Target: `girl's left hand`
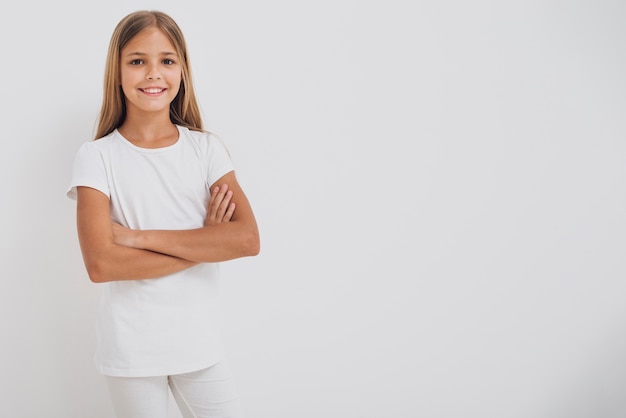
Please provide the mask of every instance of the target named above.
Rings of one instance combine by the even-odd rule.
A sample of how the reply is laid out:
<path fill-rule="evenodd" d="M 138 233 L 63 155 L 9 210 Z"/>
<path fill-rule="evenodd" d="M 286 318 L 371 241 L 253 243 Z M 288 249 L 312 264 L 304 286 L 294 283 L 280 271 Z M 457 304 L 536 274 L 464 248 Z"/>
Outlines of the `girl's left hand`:
<path fill-rule="evenodd" d="M 221 186 L 215 186 L 211 194 L 208 206 L 207 214 L 204 225 L 207 226 L 226 222 L 230 222 L 235 210 L 235 203 L 231 202 L 233 195 L 232 191 L 228 189 L 228 184 L 224 184 Z"/>
<path fill-rule="evenodd" d="M 230 222 L 235 210 L 235 204 L 231 201 L 233 193 L 228 189 L 228 185 L 225 184 L 220 187 L 215 187 L 209 201 L 207 215 L 204 226 L 208 226 L 226 222 Z M 119 245 L 134 248 L 141 248 L 138 241 L 141 231 L 134 230 L 123 226 L 119 223 L 113 222 L 112 227 L 114 242 Z"/>

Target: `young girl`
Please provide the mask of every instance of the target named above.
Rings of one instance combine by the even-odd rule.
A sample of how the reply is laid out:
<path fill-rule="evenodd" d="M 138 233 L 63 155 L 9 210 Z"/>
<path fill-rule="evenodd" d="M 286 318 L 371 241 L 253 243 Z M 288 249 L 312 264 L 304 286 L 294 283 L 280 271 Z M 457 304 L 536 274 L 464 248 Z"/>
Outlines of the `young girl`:
<path fill-rule="evenodd" d="M 68 196 L 77 200 L 77 229 L 83 258 L 90 280 L 103 285 L 97 325 L 97 350 L 95 359 L 98 370 L 105 375 L 118 418 L 166 418 L 169 389 L 184 417 L 241 417 L 238 396 L 223 357 L 217 321 L 216 284 L 219 262 L 259 254 L 259 235 L 252 209 L 236 178 L 228 152 L 217 137 L 204 130 L 193 87 L 186 44 L 180 29 L 169 15 L 155 11 L 140 11 L 128 15 L 119 22 L 111 38 L 105 70 L 104 95 L 95 140 L 83 143 L 75 158 Z"/>

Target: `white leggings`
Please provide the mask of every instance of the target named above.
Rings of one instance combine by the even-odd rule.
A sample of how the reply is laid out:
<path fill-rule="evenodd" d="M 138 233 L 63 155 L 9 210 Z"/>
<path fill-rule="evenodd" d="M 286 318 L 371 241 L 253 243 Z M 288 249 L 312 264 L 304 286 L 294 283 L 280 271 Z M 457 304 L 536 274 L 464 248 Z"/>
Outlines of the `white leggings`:
<path fill-rule="evenodd" d="M 184 418 L 242 418 L 243 416 L 236 388 L 227 365 L 223 361 L 206 369 L 184 374 L 168 376 L 142 377 L 121 377 L 105 376 L 117 418 L 168 418 L 168 412 L 169 388 Z"/>

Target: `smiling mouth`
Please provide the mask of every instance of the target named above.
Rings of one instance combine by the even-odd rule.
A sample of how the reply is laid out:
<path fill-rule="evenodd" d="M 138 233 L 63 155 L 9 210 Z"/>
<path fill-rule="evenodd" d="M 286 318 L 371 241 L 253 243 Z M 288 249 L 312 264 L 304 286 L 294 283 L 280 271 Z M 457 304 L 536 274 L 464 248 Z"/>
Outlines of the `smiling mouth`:
<path fill-rule="evenodd" d="M 147 89 L 141 89 L 144 93 L 153 94 L 157 94 L 162 92 L 166 90 L 162 88 L 149 88 Z"/>

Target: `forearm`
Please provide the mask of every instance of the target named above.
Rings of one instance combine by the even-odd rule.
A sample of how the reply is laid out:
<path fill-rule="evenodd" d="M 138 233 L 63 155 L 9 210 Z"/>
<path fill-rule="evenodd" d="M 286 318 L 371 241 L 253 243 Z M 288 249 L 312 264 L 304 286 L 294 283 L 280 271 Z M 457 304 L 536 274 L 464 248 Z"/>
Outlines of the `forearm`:
<path fill-rule="evenodd" d="M 260 245 L 257 224 L 248 201 L 236 180 L 233 171 L 222 177 L 223 185 L 213 187 L 207 210 L 207 216 L 203 227 L 185 230 L 133 230 L 114 223 L 112 229 L 115 244 L 128 247 L 163 254 L 197 263 L 210 262 L 219 262 L 258 254 Z"/>
<path fill-rule="evenodd" d="M 134 238 L 132 243 L 133 247 L 165 254 L 195 262 L 219 262 L 249 256 L 257 255 L 259 251 L 259 238 L 256 225 L 252 226 L 236 222 L 228 222 L 196 229 L 186 230 L 155 230 L 133 231 Z"/>
<path fill-rule="evenodd" d="M 168 255 L 150 251 L 110 244 L 93 254 L 82 254 L 91 281 L 97 283 L 113 281 L 151 279 L 182 271 L 199 263 Z"/>
<path fill-rule="evenodd" d="M 88 187 L 78 187 L 77 222 L 78 236 L 84 263 L 91 281 L 98 282 L 147 279 L 160 277 L 180 271 L 196 265 L 197 263 L 165 254 L 129 247 L 116 242 L 112 231 L 108 196 L 96 190 Z"/>

